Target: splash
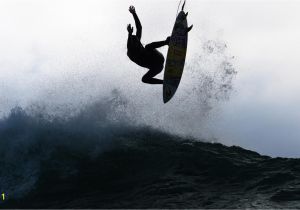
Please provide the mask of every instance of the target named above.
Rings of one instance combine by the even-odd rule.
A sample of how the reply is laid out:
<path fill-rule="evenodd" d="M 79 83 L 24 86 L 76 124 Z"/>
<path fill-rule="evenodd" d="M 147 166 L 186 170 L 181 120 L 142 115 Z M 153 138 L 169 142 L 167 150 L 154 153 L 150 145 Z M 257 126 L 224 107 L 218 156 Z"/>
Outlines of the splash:
<path fill-rule="evenodd" d="M 234 79 L 237 73 L 233 63 L 234 57 L 230 55 L 227 51 L 227 47 L 225 43 L 220 41 L 209 40 L 204 42 L 200 53 L 195 55 L 192 60 L 190 65 L 188 65 L 188 76 L 191 81 L 196 81 L 192 83 L 193 85 L 192 90 L 188 91 L 188 95 L 195 95 L 198 103 L 203 109 L 204 113 L 208 114 L 212 109 L 216 108 L 224 101 L 229 100 L 231 94 L 234 89 Z"/>

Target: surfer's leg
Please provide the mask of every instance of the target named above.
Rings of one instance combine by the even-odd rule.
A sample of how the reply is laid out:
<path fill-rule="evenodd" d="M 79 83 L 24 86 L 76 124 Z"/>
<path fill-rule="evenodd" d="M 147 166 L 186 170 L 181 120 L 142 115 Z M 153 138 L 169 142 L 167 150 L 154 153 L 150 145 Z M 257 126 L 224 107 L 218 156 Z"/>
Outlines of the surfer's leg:
<path fill-rule="evenodd" d="M 163 84 L 163 80 L 159 79 L 153 78 L 154 77 L 158 74 L 163 70 L 163 66 L 159 68 L 153 68 L 148 71 L 142 78 L 142 82 L 150 84 Z"/>
<path fill-rule="evenodd" d="M 158 48 L 162 47 L 163 46 L 168 45 L 169 43 L 170 38 L 168 37 L 167 39 L 163 41 L 153 42 L 149 44 L 146 45 L 145 48 L 148 49 L 152 50 Z"/>
<path fill-rule="evenodd" d="M 164 67 L 164 57 L 157 49 L 149 50 L 149 47 L 148 49 L 148 56 L 143 59 L 147 60 L 147 63 L 151 64 L 148 66 L 149 70 L 142 78 L 142 80 L 144 83 L 153 84 L 163 84 L 163 80 L 152 78 L 154 77 L 162 71 Z"/>
<path fill-rule="evenodd" d="M 168 44 L 164 41 L 159 41 L 157 42 L 153 42 L 149 44 L 146 45 L 145 48 L 151 50 L 162 47 L 163 46 L 167 45 Z"/>

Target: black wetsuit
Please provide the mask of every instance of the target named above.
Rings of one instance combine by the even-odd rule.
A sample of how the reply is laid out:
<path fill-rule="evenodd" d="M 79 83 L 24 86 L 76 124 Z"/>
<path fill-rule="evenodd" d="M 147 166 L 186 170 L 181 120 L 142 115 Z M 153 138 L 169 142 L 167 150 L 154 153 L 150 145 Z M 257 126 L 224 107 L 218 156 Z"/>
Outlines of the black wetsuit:
<path fill-rule="evenodd" d="M 127 54 L 130 59 L 135 63 L 142 67 L 150 69 L 142 78 L 143 83 L 156 84 L 162 84 L 164 80 L 157 79 L 153 77 L 160 73 L 164 67 L 164 56 L 155 48 L 158 48 L 168 44 L 168 39 L 164 41 L 155 42 L 148 44 L 144 47 L 141 42 L 142 31 L 142 27 L 140 22 L 136 13 L 132 13 L 134 18 L 137 30 L 136 35 L 128 34 L 128 38 L 127 47 L 128 49 Z"/>

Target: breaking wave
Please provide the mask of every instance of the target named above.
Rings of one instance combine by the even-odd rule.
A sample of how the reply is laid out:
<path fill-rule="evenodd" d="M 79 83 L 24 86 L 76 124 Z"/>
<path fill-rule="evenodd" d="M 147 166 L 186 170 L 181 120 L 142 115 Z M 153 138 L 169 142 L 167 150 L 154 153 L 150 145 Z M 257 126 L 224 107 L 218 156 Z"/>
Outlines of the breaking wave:
<path fill-rule="evenodd" d="M 227 147 L 217 143 L 204 143 L 193 139 L 189 139 L 167 133 L 150 127 L 131 125 L 126 116 L 116 118 L 113 113 L 121 108 L 125 102 L 117 94 L 116 97 L 104 100 L 68 118 L 49 118 L 38 115 L 33 116 L 20 108 L 15 108 L 7 118 L 1 121 L 1 141 L 0 184 L 2 192 L 6 192 L 7 200 L 2 206 L 9 208 L 292 208 L 299 208 L 299 187 L 300 165 L 298 159 L 272 158 L 234 146 Z"/>

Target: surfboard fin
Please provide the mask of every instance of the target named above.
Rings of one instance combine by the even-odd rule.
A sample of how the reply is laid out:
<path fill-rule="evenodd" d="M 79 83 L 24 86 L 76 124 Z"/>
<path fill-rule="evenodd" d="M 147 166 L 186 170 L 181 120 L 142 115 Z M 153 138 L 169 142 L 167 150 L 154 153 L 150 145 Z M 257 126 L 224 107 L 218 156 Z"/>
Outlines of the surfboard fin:
<path fill-rule="evenodd" d="M 190 30 L 191 32 L 191 30 L 193 27 L 193 25 L 192 25 L 186 29 L 186 35 Z"/>

